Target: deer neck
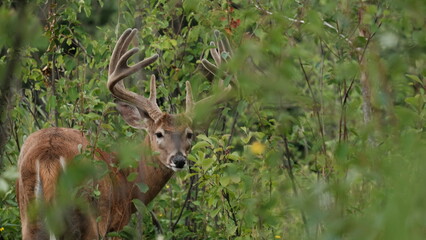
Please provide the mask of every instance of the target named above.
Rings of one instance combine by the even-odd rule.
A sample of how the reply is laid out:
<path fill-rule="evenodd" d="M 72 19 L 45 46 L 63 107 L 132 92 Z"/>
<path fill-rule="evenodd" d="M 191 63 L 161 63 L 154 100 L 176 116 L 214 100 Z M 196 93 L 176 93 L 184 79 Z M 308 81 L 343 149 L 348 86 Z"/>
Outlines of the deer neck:
<path fill-rule="evenodd" d="M 138 175 L 135 185 L 138 184 L 144 184 L 149 188 L 144 194 L 141 190 L 140 187 L 136 186 L 136 190 L 134 193 L 134 197 L 139 199 L 146 204 L 152 201 L 165 185 L 174 173 L 173 171 L 162 164 L 158 158 L 158 155 L 153 156 L 143 156 L 141 160 L 137 169 Z M 149 136 L 147 136 L 145 140 L 146 146 L 151 147 L 149 143 Z"/>

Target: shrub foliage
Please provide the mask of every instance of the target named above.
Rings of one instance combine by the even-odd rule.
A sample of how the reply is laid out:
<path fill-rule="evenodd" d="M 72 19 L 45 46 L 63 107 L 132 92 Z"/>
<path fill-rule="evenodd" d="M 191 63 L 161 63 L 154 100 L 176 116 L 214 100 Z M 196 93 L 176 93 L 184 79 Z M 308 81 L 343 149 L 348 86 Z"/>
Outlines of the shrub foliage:
<path fill-rule="evenodd" d="M 86 132 L 93 145 L 109 150 L 125 153 L 121 167 L 134 166 L 138 159 L 129 149 L 139 144 L 144 134 L 128 127 L 115 111 L 115 104 L 106 87 L 109 58 L 117 37 L 128 27 L 140 29 L 136 45 L 140 47 L 139 59 L 159 52 L 160 60 L 125 83 L 133 90 L 147 94 L 147 79 L 150 74 L 158 75 L 158 103 L 164 111 L 175 113 L 183 111 L 185 82 L 190 80 L 197 100 L 214 93 L 217 81 L 238 81 L 238 90 L 235 98 L 220 107 L 220 111 L 212 117 L 209 129 L 198 134 L 190 156 L 191 164 L 189 171 L 178 173 L 150 205 L 146 206 L 135 200 L 137 211 L 124 231 L 109 234 L 127 239 L 151 239 L 161 233 L 167 239 L 423 239 L 426 232 L 426 192 L 423 185 L 426 181 L 425 96 L 426 35 L 425 22 L 426 3 L 422 0 L 279 1 L 173 0 L 120 1 L 90 0 L 23 1 L 3 0 L 0 7 L 0 239 L 20 239 L 20 223 L 14 184 L 17 177 L 17 162 L 20 149 L 26 137 L 36 130 L 52 126 L 71 127 Z M 213 59 L 209 54 L 210 42 L 215 40 L 215 30 L 229 39 L 233 52 L 221 56 L 224 62 L 215 76 L 203 71 L 200 62 L 202 58 Z M 74 182 L 79 182 L 83 174 L 92 175 L 93 171 L 77 169 Z M 104 194 L 93 188 L 93 195 Z"/>

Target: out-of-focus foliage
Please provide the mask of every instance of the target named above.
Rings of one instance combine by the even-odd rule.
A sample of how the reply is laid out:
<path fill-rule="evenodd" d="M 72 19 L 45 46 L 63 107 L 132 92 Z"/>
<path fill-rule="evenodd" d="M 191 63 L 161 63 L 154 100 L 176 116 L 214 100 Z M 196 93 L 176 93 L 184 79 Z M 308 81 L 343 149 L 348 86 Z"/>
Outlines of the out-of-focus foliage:
<path fill-rule="evenodd" d="M 227 82 L 232 76 L 239 80 L 239 96 L 214 117 L 207 132 L 199 134 L 189 157 L 192 163 L 190 172 L 179 172 L 151 204 L 146 207 L 135 201 L 138 211 L 132 221 L 123 231 L 111 234 L 125 239 L 154 238 L 158 232 L 152 223 L 149 210 L 157 217 L 166 239 L 423 239 L 426 233 L 425 146 L 426 33 L 425 22 L 426 2 L 422 0 L 344 1 L 291 1 L 147 0 L 109 1 L 105 0 L 31 1 L 24 5 L 19 1 L 8 0 L 0 2 L 0 83 L 2 87 L 6 81 L 15 81 L 1 96 L 7 97 L 6 105 L 1 105 L 1 126 L 8 134 L 0 156 L 0 228 L 4 227 L 0 234 L 5 239 L 20 239 L 20 223 L 14 187 L 20 147 L 27 136 L 38 129 L 54 126 L 70 127 L 86 131 L 93 145 L 117 151 L 126 146 L 139 144 L 143 134 L 128 127 L 115 112 L 113 100 L 106 88 L 108 60 L 117 37 L 127 27 L 139 28 L 138 43 L 141 50 L 140 58 L 159 52 L 160 60 L 125 83 L 134 91 L 147 92 L 147 76 L 152 73 L 158 76 L 158 102 L 163 110 L 172 113 L 183 111 L 185 81 L 191 81 L 197 100 L 211 93 L 212 84 L 200 70 L 199 59 L 207 54 L 215 28 L 228 37 L 234 50 L 233 56 L 222 67 L 221 77 Z M 23 38 L 15 73 L 9 78 L 5 77 L 18 31 Z M 134 165 L 135 157 L 127 153 L 125 165 Z M 94 195 L 104 194 L 94 189 Z"/>

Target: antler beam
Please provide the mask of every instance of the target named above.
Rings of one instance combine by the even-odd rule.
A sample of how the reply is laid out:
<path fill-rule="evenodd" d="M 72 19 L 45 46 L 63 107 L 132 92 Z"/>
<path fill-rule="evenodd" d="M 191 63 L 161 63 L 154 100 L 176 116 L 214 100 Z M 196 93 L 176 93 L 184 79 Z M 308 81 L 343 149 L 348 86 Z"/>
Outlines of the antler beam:
<path fill-rule="evenodd" d="M 107 85 L 112 94 L 119 99 L 126 101 L 134 105 L 144 112 L 156 122 L 163 114 L 162 112 L 156 103 L 156 92 L 155 77 L 153 74 L 151 77 L 150 98 L 148 99 L 141 95 L 126 89 L 122 80 L 132 74 L 156 61 L 158 57 L 158 53 L 131 66 L 127 66 L 128 59 L 139 51 L 139 47 L 126 51 L 137 32 L 137 29 L 127 29 L 120 37 L 116 44 L 111 57 L 109 68 L 109 75 Z"/>

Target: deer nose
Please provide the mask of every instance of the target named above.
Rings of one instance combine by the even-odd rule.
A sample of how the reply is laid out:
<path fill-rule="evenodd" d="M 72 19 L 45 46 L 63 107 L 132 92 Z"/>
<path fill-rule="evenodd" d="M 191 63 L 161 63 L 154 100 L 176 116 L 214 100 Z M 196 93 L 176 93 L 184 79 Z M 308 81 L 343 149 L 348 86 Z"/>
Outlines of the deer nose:
<path fill-rule="evenodd" d="M 181 153 L 177 153 L 177 154 L 173 156 L 171 160 L 172 160 L 172 162 L 176 167 L 177 168 L 183 168 L 185 166 L 187 158 L 186 160 L 186 157 Z"/>

